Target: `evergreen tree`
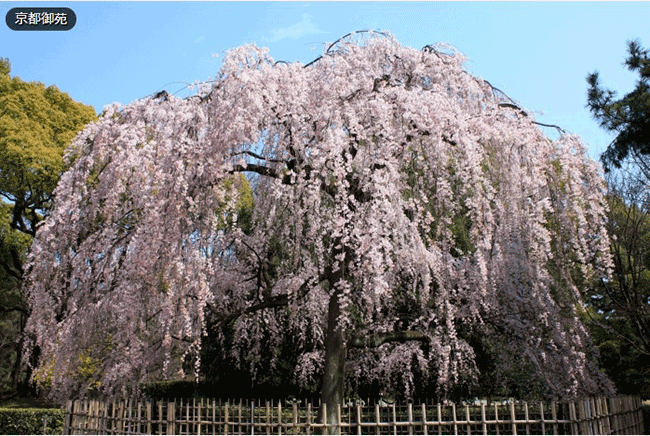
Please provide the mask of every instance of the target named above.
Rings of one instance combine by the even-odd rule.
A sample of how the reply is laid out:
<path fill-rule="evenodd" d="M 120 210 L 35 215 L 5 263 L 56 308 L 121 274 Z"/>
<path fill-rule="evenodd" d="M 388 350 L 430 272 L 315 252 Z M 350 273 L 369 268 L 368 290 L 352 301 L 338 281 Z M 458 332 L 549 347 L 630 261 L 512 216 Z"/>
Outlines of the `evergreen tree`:
<path fill-rule="evenodd" d="M 649 179 L 650 177 L 650 167 L 647 162 L 650 157 L 650 85 L 648 81 L 650 77 L 650 64 L 649 51 L 642 48 L 638 40 L 628 41 L 628 49 L 629 57 L 624 61 L 628 69 L 639 74 L 639 79 L 635 89 L 620 99 L 616 99 L 617 92 L 601 87 L 598 72 L 590 73 L 586 79 L 589 85 L 587 106 L 595 118 L 605 130 L 615 133 L 616 137 L 601 157 L 605 170 L 609 171 L 612 167 L 619 168 L 626 159 L 630 158 L 639 165 Z"/>

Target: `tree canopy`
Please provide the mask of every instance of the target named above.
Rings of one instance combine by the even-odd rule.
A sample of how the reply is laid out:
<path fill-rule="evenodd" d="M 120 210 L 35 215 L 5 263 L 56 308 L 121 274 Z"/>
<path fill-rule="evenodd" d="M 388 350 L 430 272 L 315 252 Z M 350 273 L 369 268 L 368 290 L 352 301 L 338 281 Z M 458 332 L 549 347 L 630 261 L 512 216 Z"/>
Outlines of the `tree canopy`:
<path fill-rule="evenodd" d="M 632 158 L 638 161 L 643 166 L 647 176 L 650 176 L 650 169 L 644 161 L 650 154 L 650 86 L 648 82 L 650 78 L 650 60 L 648 50 L 642 48 L 638 40 L 628 41 L 628 49 L 629 55 L 624 64 L 631 71 L 639 73 L 639 79 L 635 89 L 620 99 L 616 99 L 617 92 L 601 87 L 598 72 L 590 73 L 586 79 L 589 85 L 587 105 L 594 116 L 605 130 L 615 133 L 616 137 L 601 157 L 606 171 L 613 167 L 620 168 L 622 163 L 628 158 Z"/>
<path fill-rule="evenodd" d="M 650 393 L 650 228 L 649 201 L 646 178 L 636 169 L 631 173 L 617 171 L 608 174 L 608 204 L 607 229 L 612 239 L 611 251 L 614 262 L 614 273 L 610 280 L 601 280 L 589 294 L 588 303 L 590 307 L 588 320 L 594 332 L 594 339 L 600 350 L 603 368 L 610 376 L 621 392 L 628 394 L 641 392 L 645 399 Z"/>
<path fill-rule="evenodd" d="M 63 169 L 62 159 L 65 148 L 85 124 L 95 119 L 96 115 L 92 107 L 77 103 L 54 86 L 46 87 L 42 84 L 25 82 L 17 77 L 9 77 L 9 63 L 5 62 L 0 78 L 0 194 L 8 201 L 14 204 L 11 226 L 15 229 L 34 236 L 38 225 L 42 218 L 37 211 L 47 210 L 52 199 L 51 194 Z"/>
<path fill-rule="evenodd" d="M 650 374 L 647 369 L 650 356 L 650 290 L 649 273 L 650 261 L 648 239 L 648 181 L 650 177 L 650 89 L 647 82 L 650 77 L 650 61 L 648 49 L 642 49 L 639 41 L 628 41 L 629 55 L 625 62 L 628 69 L 640 75 L 635 90 L 616 100 L 616 92 L 600 87 L 598 72 L 589 75 L 588 106 L 603 128 L 617 135 L 601 157 L 606 169 L 608 182 L 608 202 L 607 229 L 612 240 L 611 251 L 614 262 L 614 274 L 611 280 L 602 280 L 587 297 L 590 307 L 588 319 L 594 333 L 594 338 L 601 352 L 602 365 L 622 392 L 650 392 Z"/>
<path fill-rule="evenodd" d="M 51 385 L 54 396 L 75 396 L 94 388 L 110 394 L 143 380 L 186 374 L 197 367 L 204 336 L 234 343 L 229 352 L 255 374 L 261 348 L 273 349 L 289 330 L 295 335 L 295 380 L 307 384 L 319 379 L 325 403 L 340 404 L 346 379 L 395 384 L 412 393 L 416 373 L 433 380 L 441 393 L 477 372 L 475 347 L 465 332 L 497 342 L 529 363 L 544 380 L 550 396 L 561 397 L 608 391 L 612 384 L 593 366 L 589 336 L 579 319 L 582 285 L 609 274 L 611 263 L 604 224 L 604 184 L 578 137 L 566 134 L 554 142 L 545 137 L 531 117 L 501 93 L 463 69 L 464 56 L 447 47 L 407 48 L 388 35 L 337 40 L 320 58 L 308 64 L 275 62 L 264 48 L 248 45 L 229 51 L 215 81 L 196 96 L 183 100 L 165 95 L 107 108 L 103 116 L 75 138 L 65 157 L 70 169 L 60 178 L 53 210 L 38 233 L 30 254 L 29 297 L 32 313 L 27 327 L 41 352 L 36 378 Z M 251 183 L 253 204 L 245 221 L 240 214 L 237 174 L 246 174 Z"/>

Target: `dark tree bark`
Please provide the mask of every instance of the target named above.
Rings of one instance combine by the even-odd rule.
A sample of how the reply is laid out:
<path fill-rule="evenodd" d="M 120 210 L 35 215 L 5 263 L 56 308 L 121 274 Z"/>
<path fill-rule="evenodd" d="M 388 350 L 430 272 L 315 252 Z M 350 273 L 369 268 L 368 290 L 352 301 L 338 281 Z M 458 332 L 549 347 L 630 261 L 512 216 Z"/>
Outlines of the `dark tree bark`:
<path fill-rule="evenodd" d="M 327 405 L 327 413 L 324 414 L 322 408 L 320 413 L 322 422 L 339 424 L 338 419 L 338 406 L 342 405 L 343 401 L 345 374 L 346 349 L 344 332 L 339 323 L 339 318 L 341 314 L 340 297 L 340 291 L 336 290 L 332 294 L 330 298 L 328 310 L 328 323 L 325 341 L 325 357 L 324 372 L 322 392 L 322 403 Z M 327 431 L 322 432 L 325 434 L 340 434 L 340 427 L 332 427 Z"/>

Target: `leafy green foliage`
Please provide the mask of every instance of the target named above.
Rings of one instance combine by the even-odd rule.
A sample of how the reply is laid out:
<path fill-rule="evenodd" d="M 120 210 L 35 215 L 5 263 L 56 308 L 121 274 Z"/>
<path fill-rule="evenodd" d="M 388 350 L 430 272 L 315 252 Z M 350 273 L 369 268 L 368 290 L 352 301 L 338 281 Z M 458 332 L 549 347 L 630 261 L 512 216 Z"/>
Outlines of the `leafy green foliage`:
<path fill-rule="evenodd" d="M 5 62 L 0 70 L 0 194 L 7 200 L 14 203 L 11 227 L 35 236 L 37 224 L 43 219 L 37 211 L 49 208 L 52 200 L 52 194 L 63 168 L 63 152 L 68 144 L 87 123 L 96 119 L 96 114 L 92 107 L 78 103 L 54 86 L 46 87 L 41 83 L 24 82 L 18 77 L 11 78 L 8 73 L 9 67 Z"/>
<path fill-rule="evenodd" d="M 648 140 L 650 136 L 650 85 L 648 81 L 650 77 L 650 59 L 648 50 L 641 48 L 639 41 L 628 41 L 628 51 L 629 55 L 625 62 L 626 68 L 639 74 L 639 80 L 634 90 L 620 99 L 616 99 L 616 92 L 600 86 L 598 71 L 588 75 L 587 80 L 589 85 L 587 105 L 594 116 L 605 130 L 615 133 L 617 137 L 609 146 L 601 158 L 606 171 L 613 167 L 620 168 L 622 163 L 629 157 L 641 157 L 650 155 L 650 144 Z"/>
<path fill-rule="evenodd" d="M 591 326 L 592 335 L 600 351 L 600 364 L 615 383 L 619 391 L 626 394 L 641 394 L 645 398 L 650 396 L 650 215 L 647 190 L 640 181 L 628 177 L 616 179 L 610 178 L 609 211 L 607 227 L 612 239 L 611 250 L 614 262 L 614 274 L 611 281 L 603 280 L 594 288 L 589 297 L 587 310 L 583 316 Z"/>
<path fill-rule="evenodd" d="M 62 409 L 24 409 L 0 408 L 0 434 L 26 435 L 43 434 L 62 434 L 64 425 L 65 414 Z"/>
<path fill-rule="evenodd" d="M 190 398 L 195 394 L 196 383 L 188 381 L 155 381 L 157 382 L 140 383 L 140 392 L 146 397 L 157 399 Z"/>
<path fill-rule="evenodd" d="M 19 354 L 23 344 L 18 339 L 23 330 L 28 310 L 21 288 L 26 254 L 39 225 L 47 214 L 52 202 L 54 189 L 64 168 L 63 155 L 65 148 L 83 126 L 97 118 L 93 108 L 76 102 L 54 86 L 46 87 L 40 83 L 27 83 L 16 77 L 10 77 L 11 65 L 9 60 L 0 58 L 0 195 L 3 201 L 0 206 L 0 392 L 17 389 Z"/>

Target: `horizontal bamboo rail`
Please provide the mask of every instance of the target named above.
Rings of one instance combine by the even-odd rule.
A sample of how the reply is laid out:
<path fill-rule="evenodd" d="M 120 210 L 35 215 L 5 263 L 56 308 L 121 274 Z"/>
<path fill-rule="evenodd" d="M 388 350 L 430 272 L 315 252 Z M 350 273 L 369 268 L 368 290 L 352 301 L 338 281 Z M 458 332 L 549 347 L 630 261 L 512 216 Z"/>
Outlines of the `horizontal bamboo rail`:
<path fill-rule="evenodd" d="M 565 403 L 507 403 L 470 405 L 410 403 L 402 405 L 380 403 L 372 405 L 354 404 L 337 407 L 338 423 L 319 422 L 318 415 L 319 406 L 308 402 L 232 401 L 201 399 L 162 401 L 112 400 L 108 401 L 88 400 L 68 401 L 64 434 L 175 434 L 182 435 L 197 434 L 319 434 L 326 428 L 334 428 L 342 434 L 480 434 L 484 435 L 501 434 L 644 434 L 641 401 L 638 397 L 625 396 L 612 398 L 593 398 Z"/>

